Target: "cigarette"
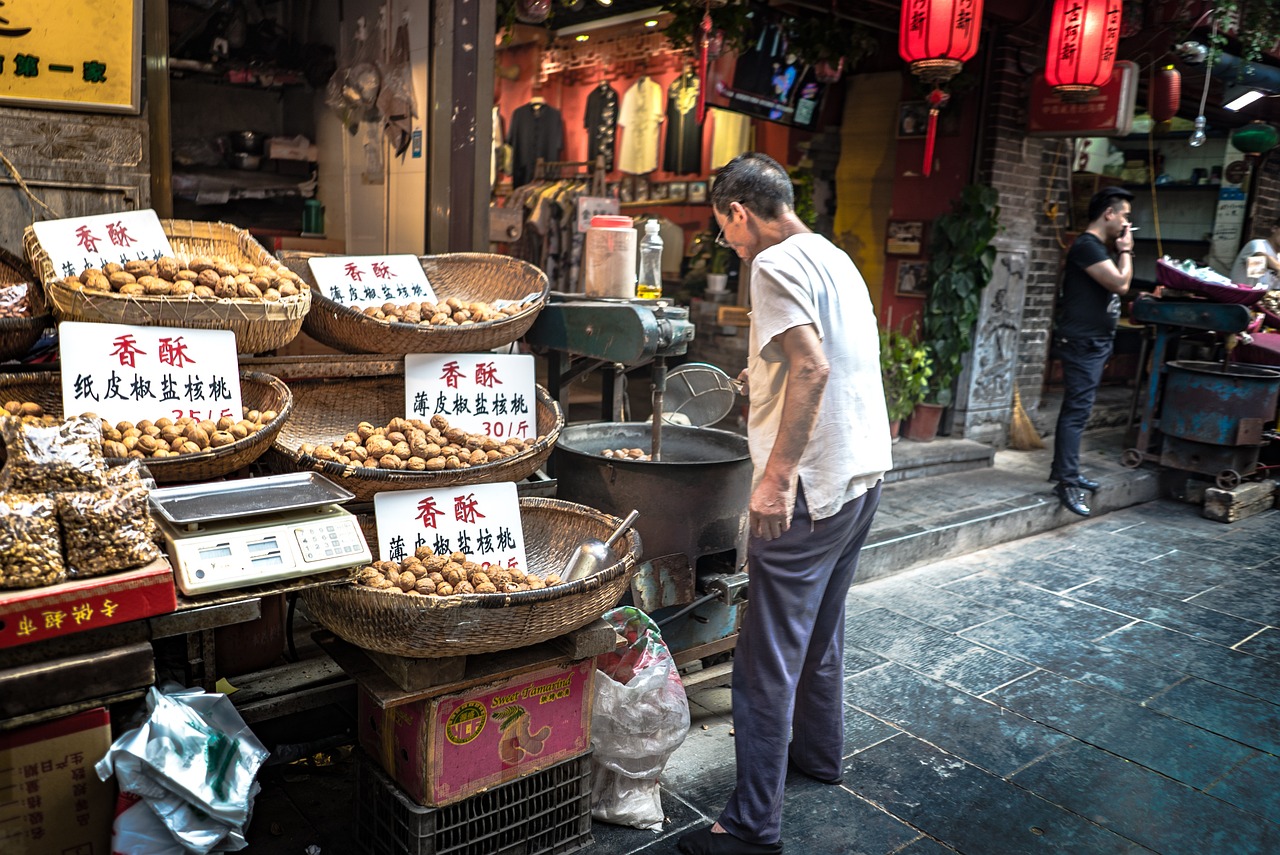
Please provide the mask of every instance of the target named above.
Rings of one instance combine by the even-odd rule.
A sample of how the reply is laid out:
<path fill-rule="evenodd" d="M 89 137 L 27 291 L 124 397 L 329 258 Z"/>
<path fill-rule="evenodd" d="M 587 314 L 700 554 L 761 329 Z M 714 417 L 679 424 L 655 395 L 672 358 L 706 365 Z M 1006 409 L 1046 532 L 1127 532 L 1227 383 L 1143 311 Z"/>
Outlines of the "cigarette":
<path fill-rule="evenodd" d="M 1128 231 L 1132 233 L 1141 230 L 1139 229 L 1141 228 L 1132 226 L 1128 228 Z"/>

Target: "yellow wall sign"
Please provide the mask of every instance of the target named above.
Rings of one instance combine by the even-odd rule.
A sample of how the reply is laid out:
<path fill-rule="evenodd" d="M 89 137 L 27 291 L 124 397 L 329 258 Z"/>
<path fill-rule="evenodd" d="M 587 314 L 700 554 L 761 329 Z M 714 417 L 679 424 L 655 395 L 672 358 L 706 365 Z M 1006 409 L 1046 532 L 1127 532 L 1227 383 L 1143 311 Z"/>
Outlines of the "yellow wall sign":
<path fill-rule="evenodd" d="M 136 113 L 140 110 L 142 0 L 5 0 L 0 3 L 0 105 Z"/>

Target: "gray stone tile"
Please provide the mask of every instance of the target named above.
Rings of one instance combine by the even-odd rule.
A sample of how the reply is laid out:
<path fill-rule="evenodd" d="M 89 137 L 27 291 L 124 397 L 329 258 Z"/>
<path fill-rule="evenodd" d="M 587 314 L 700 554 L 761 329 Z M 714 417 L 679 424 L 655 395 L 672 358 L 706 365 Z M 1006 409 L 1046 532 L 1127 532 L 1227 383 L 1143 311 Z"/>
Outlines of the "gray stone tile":
<path fill-rule="evenodd" d="M 846 645 L 860 647 L 925 674 L 976 694 L 986 691 L 1028 671 L 1025 664 L 945 632 L 881 609 L 858 616 L 847 623 Z"/>
<path fill-rule="evenodd" d="M 1280 662 L 1280 629 L 1272 627 L 1263 631 L 1252 638 L 1235 646 L 1236 650 L 1260 657 Z"/>
<path fill-rule="evenodd" d="M 1280 706 L 1242 693 L 1230 688 L 1195 678 L 1189 678 L 1146 702 L 1148 707 L 1241 743 L 1276 754 L 1280 754 Z"/>
<path fill-rule="evenodd" d="M 1259 597 L 1259 587 L 1256 580 L 1237 580 L 1228 581 L 1198 594 L 1187 600 L 1191 604 L 1236 616 L 1267 625 L 1280 625 L 1280 600 L 1269 597 Z"/>
<path fill-rule="evenodd" d="M 1047 757 L 1015 775 L 1013 781 L 1036 794 L 1164 855 L 1207 855 L 1211 853 L 1231 853 L 1235 855 L 1269 855 L 1280 850 L 1280 828 L 1220 800 L 1166 778 L 1140 766 L 1087 745 L 1074 744 Z"/>
<path fill-rule="evenodd" d="M 948 585 L 947 589 L 1053 628 L 1057 632 L 1081 639 L 1093 638 L 1111 631 L 1131 621 L 1129 617 L 1042 590 L 1035 587 L 991 576 L 982 575 L 959 580 Z"/>
<path fill-rule="evenodd" d="M 1244 640 L 1264 628 L 1262 624 L 1232 615 L 1111 582 L 1102 579 L 1069 592 L 1070 598 L 1134 618 L 1143 620 L 1226 646 L 1230 646 Z"/>
<path fill-rule="evenodd" d="M 889 579 L 875 586 L 870 585 L 859 590 L 859 597 L 870 603 L 941 629 L 953 632 L 982 623 L 1004 613 L 1000 609 L 962 597 L 954 592 L 907 580 Z"/>
<path fill-rule="evenodd" d="M 1251 753 L 1248 748 L 1225 738 L 1060 676 L 1039 672 L 992 692 L 989 699 L 1022 715 L 1194 787 L 1206 787 Z"/>
<path fill-rule="evenodd" d="M 1209 794 L 1275 823 L 1280 819 L 1280 789 L 1275 783 L 1280 780 L 1280 757 L 1268 753 L 1258 752 L 1235 767 L 1207 790 Z"/>

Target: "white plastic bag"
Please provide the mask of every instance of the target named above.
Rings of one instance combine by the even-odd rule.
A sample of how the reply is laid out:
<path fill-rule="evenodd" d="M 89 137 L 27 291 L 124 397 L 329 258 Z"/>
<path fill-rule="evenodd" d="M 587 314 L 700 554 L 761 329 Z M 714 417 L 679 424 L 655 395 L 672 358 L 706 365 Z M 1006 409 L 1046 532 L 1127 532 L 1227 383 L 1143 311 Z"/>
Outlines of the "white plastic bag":
<path fill-rule="evenodd" d="M 598 675 L 592 718 L 593 771 L 592 816 L 601 821 L 660 831 L 664 815 L 660 799 L 659 777 L 667 761 L 687 736 L 690 721 L 687 698 L 675 664 L 656 624 L 641 610 L 626 605 L 603 615 L 630 642 L 624 652 L 603 655 L 597 659 Z"/>
<path fill-rule="evenodd" d="M 187 688 L 167 693 L 153 687 L 146 700 L 151 714 L 144 724 L 120 736 L 94 768 L 102 781 L 114 774 L 122 792 L 138 796 L 142 801 L 121 812 L 116 819 L 113 851 L 133 855 L 168 855 L 176 851 L 201 854 L 239 850 L 248 846 L 243 833 L 251 818 L 252 802 L 260 787 L 254 779 L 269 753 L 247 726 L 226 695 Z M 168 840 L 158 837 L 160 827 L 168 832 Z M 148 815 L 138 813 L 145 806 Z"/>

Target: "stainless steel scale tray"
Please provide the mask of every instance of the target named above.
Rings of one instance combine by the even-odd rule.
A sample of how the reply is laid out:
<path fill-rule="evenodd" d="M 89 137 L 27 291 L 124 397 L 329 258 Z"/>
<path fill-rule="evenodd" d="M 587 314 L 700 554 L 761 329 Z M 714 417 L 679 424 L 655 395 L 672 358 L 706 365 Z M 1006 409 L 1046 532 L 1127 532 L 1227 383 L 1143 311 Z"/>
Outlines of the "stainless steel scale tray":
<path fill-rule="evenodd" d="M 217 483 L 162 488 L 151 491 L 150 502 L 162 516 L 174 525 L 189 525 L 230 518 L 297 510 L 345 502 L 354 498 L 354 494 L 318 473 L 308 472 L 277 475 Z"/>

